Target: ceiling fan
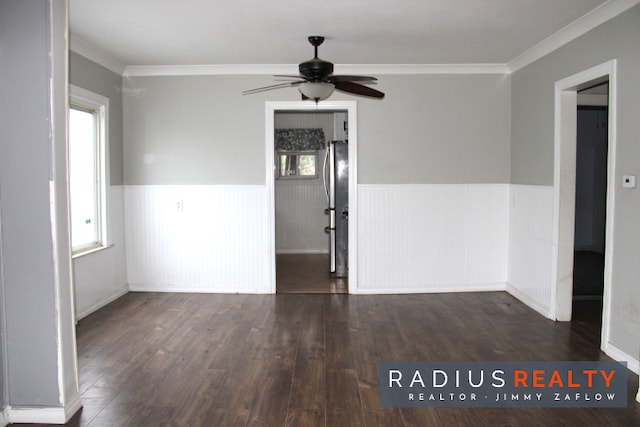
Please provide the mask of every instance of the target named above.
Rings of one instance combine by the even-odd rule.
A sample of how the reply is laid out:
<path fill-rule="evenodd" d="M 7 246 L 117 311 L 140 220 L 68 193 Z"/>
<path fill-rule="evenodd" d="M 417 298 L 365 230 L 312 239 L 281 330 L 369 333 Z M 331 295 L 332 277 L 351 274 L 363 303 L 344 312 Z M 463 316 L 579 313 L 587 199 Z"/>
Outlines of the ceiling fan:
<path fill-rule="evenodd" d="M 323 36 L 311 36 L 307 39 L 314 48 L 314 58 L 299 64 L 300 75 L 276 75 L 277 78 L 296 79 L 288 82 L 243 91 L 243 95 L 251 94 L 270 90 L 291 87 L 298 87 L 303 99 L 310 99 L 316 102 L 328 98 L 336 90 L 357 95 L 381 99 L 386 95 L 384 93 L 357 82 L 370 83 L 377 81 L 376 77 L 366 76 L 340 75 L 333 75 L 334 63 L 318 58 L 318 47 L 325 41 Z"/>

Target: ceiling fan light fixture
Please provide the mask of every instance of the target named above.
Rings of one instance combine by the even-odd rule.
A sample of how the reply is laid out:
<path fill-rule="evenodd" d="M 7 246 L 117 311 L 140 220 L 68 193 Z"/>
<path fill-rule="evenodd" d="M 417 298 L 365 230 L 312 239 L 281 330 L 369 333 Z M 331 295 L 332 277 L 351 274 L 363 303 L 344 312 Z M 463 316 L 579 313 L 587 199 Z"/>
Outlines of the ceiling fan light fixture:
<path fill-rule="evenodd" d="M 286 82 L 244 91 L 242 93 L 246 95 L 276 89 L 288 87 L 297 87 L 302 95 L 302 100 L 309 99 L 317 102 L 328 98 L 335 90 L 360 96 L 381 99 L 385 97 L 384 93 L 365 85 L 377 81 L 376 77 L 355 75 L 333 75 L 333 63 L 318 58 L 318 47 L 325 39 L 321 36 L 310 36 L 309 41 L 314 48 L 314 58 L 299 64 L 299 75 L 279 75 L 275 77 L 286 78 Z"/>
<path fill-rule="evenodd" d="M 331 83 L 317 82 L 306 82 L 299 85 L 299 90 L 304 96 L 308 98 L 316 101 L 323 100 L 329 97 L 333 92 L 335 88 L 335 85 Z"/>

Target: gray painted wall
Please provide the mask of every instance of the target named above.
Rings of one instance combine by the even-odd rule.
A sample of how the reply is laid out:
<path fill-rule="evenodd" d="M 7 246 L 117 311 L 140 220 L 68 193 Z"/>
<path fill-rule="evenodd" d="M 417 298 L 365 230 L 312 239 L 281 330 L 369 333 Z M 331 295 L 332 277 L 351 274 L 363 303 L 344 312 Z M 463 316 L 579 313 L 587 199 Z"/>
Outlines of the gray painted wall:
<path fill-rule="evenodd" d="M 57 382 L 55 317 L 52 249 L 48 186 L 51 170 L 49 147 L 49 127 L 46 120 L 50 116 L 48 90 L 48 13 L 45 1 L 4 1 L 0 7 L 0 37 L 3 41 L 1 95 L 0 116 L 4 120 L 0 129 L 3 154 L 0 158 L 0 191 L 2 195 L 2 236 L 7 329 L 11 332 L 7 335 L 9 398 L 11 406 L 36 402 L 41 405 L 59 405 Z M 16 43 L 4 45 L 5 40 L 22 40 L 21 44 Z"/>
<path fill-rule="evenodd" d="M 363 184 L 382 183 L 390 184 L 413 183 L 505 183 L 509 182 L 510 77 L 501 75 L 446 75 L 390 76 L 381 76 L 377 87 L 388 94 L 383 101 L 358 98 L 358 180 Z M 299 100 L 299 94 L 294 88 L 241 96 L 241 90 L 268 85 L 272 80 L 272 76 L 183 76 L 179 77 L 137 77 L 124 79 L 124 171 L 126 184 L 142 185 L 157 184 L 265 184 L 265 101 Z M 337 92 L 331 99 L 339 100 L 355 98 Z"/>
<path fill-rule="evenodd" d="M 509 146 L 510 126 L 510 77 L 502 75 L 418 75 L 412 76 L 380 76 L 379 88 L 387 94 L 381 102 L 362 101 L 358 103 L 358 175 L 360 184 L 384 184 L 507 183 L 509 179 L 510 150 Z"/>
<path fill-rule="evenodd" d="M 177 184 L 264 184 L 265 178 L 264 94 L 253 98 L 240 95 L 243 89 L 264 85 L 264 80 L 254 76 L 191 76 L 187 77 L 144 77 L 124 79 L 124 171 L 125 183 L 130 185 Z"/>
<path fill-rule="evenodd" d="M 70 52 L 69 59 L 69 79 L 70 83 L 104 96 L 110 99 L 109 112 L 109 141 L 110 181 L 111 185 L 122 185 L 124 180 L 123 165 L 122 97 L 122 76 L 115 73 L 93 62 L 74 52 Z"/>
<path fill-rule="evenodd" d="M 640 88 L 637 83 L 638 67 L 640 52 L 637 47 L 640 34 L 639 15 L 640 6 L 637 6 L 609 21 L 533 63 L 512 74 L 512 113 L 511 182 L 517 184 L 553 185 L 554 83 L 559 80 L 612 59 L 618 59 L 619 141 L 618 149 L 626 150 L 625 146 L 631 145 L 640 125 L 637 120 L 638 105 L 637 101 Z"/>
<path fill-rule="evenodd" d="M 0 216 L 2 223 L 2 252 L 5 319 L 6 377 L 8 392 L 5 403 L 14 407 L 57 407 L 77 389 L 74 360 L 74 340 L 70 296 L 68 230 L 65 223 L 52 225 L 52 217 L 66 218 L 66 188 L 64 160 L 60 155 L 65 149 L 66 101 L 64 91 L 66 84 L 66 8 L 63 0 L 39 1 L 2 0 L 0 4 L 0 38 L 2 45 L 0 52 L 0 152 Z M 56 199 L 54 216 L 51 211 L 51 197 Z"/>
<path fill-rule="evenodd" d="M 610 60 L 618 59 L 617 89 L 618 109 L 616 167 L 615 183 L 616 187 L 616 200 L 614 219 L 614 248 L 611 318 L 611 344 L 637 358 L 640 346 L 640 288 L 637 281 L 640 276 L 640 228 L 636 222 L 640 214 L 640 189 L 630 190 L 621 188 L 622 176 L 628 174 L 640 175 L 640 120 L 640 86 L 638 78 L 640 71 L 640 6 L 636 6 L 512 75 L 512 123 L 511 182 L 518 184 L 553 185 L 554 83 L 559 80 Z"/>

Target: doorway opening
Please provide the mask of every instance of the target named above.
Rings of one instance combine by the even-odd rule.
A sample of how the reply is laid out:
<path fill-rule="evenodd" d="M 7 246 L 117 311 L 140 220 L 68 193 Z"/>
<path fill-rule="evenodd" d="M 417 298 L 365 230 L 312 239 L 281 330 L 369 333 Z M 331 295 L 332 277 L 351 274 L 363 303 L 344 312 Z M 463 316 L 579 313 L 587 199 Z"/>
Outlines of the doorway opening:
<path fill-rule="evenodd" d="M 554 240 L 556 251 L 552 261 L 555 279 L 552 294 L 552 318 L 561 321 L 579 320 L 582 316 L 580 302 L 595 301 L 598 307 L 586 308 L 587 314 L 596 320 L 593 333 L 595 342 L 599 341 L 601 350 L 608 351 L 612 265 L 613 229 L 613 210 L 615 198 L 615 178 L 616 110 L 616 61 L 613 60 L 556 82 L 555 91 Z M 606 88 L 606 93 L 596 95 L 606 99 L 607 109 L 594 114 L 600 118 L 600 130 L 606 137 L 606 145 L 601 141 L 597 143 L 578 141 L 578 133 L 590 132 L 589 127 L 597 124 L 579 123 L 578 116 L 583 116 L 587 108 L 579 108 L 578 95 L 588 95 L 588 88 Z M 577 252 L 586 248 L 602 253 L 598 258 L 604 261 L 585 261 L 590 271 L 578 265 L 585 262 Z M 585 274 L 593 279 L 590 285 L 581 283 Z M 588 161 L 589 157 L 595 157 L 597 152 L 601 162 Z M 600 268 L 602 280 L 596 279 L 600 273 Z"/>
<path fill-rule="evenodd" d="M 601 338 L 604 284 L 607 183 L 608 153 L 608 81 L 582 90 L 577 93 L 576 164 L 575 213 L 572 320 L 575 326 L 581 328 L 592 341 L 599 343 Z"/>
<path fill-rule="evenodd" d="M 274 118 L 275 136 L 274 158 L 275 166 L 275 235 L 276 257 L 276 293 L 347 293 L 348 273 L 348 237 L 347 233 L 348 203 L 348 124 L 346 111 L 277 111 Z"/>
<path fill-rule="evenodd" d="M 355 283 L 357 273 L 356 242 L 357 180 L 356 161 L 357 131 L 355 126 L 356 106 L 355 101 L 322 102 L 318 104 L 302 102 L 267 103 L 267 188 L 270 229 L 270 252 L 272 256 L 272 289 L 274 293 L 349 293 L 350 283 Z"/>

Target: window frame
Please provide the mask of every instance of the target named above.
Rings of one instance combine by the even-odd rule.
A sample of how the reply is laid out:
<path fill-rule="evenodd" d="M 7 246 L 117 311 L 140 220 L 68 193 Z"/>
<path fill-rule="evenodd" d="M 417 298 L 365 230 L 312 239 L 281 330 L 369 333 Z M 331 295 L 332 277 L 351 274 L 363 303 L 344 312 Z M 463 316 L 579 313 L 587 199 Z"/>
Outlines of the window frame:
<path fill-rule="evenodd" d="M 107 213 L 107 191 L 109 187 L 109 159 L 107 154 L 109 119 L 109 98 L 77 86 L 69 84 L 69 111 L 75 107 L 79 110 L 93 112 L 96 119 L 95 164 L 97 178 L 96 189 L 97 196 L 95 201 L 97 218 L 97 241 L 82 244 L 71 248 L 73 258 L 101 250 L 109 246 L 109 239 Z M 67 143 L 67 155 L 69 187 L 69 200 L 70 234 L 73 232 L 71 218 L 71 209 L 70 154 L 70 143 Z"/>
<path fill-rule="evenodd" d="M 319 176 L 319 166 L 318 162 L 319 156 L 319 152 L 315 150 L 299 150 L 295 151 L 276 151 L 276 179 L 283 180 L 300 180 L 317 179 Z M 315 156 L 315 170 L 313 175 L 300 175 L 297 173 L 294 175 L 282 175 L 281 156 Z M 299 165 L 299 158 L 296 163 Z M 299 171 L 299 166 L 298 166 L 296 172 Z"/>

